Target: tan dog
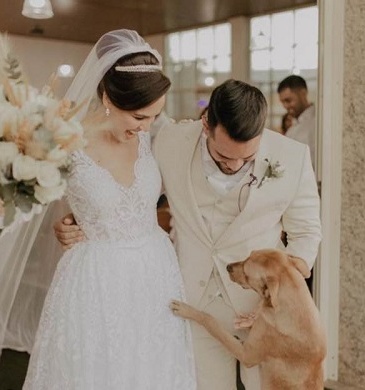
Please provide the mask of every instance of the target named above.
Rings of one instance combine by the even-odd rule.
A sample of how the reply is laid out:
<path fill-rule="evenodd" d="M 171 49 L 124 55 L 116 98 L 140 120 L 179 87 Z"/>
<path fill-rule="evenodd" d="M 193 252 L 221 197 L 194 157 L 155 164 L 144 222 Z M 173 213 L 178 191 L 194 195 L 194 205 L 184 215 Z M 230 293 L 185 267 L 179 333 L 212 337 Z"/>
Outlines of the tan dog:
<path fill-rule="evenodd" d="M 210 334 L 222 342 L 231 353 L 243 364 L 248 367 L 260 364 L 261 386 L 262 390 L 323 390 L 323 362 L 326 352 L 325 337 L 320 321 L 319 314 L 303 277 L 310 277 L 310 272 L 306 263 L 301 259 L 289 256 L 281 250 L 254 250 L 246 260 L 228 265 L 227 269 L 232 280 L 245 288 L 250 288 L 256 291 L 262 298 L 262 304 L 256 316 L 246 341 L 242 343 L 220 326 L 218 322 L 209 314 L 199 311 L 184 303 L 177 301 L 173 301 L 170 306 L 174 313 L 184 318 L 193 320 L 205 327 Z"/>

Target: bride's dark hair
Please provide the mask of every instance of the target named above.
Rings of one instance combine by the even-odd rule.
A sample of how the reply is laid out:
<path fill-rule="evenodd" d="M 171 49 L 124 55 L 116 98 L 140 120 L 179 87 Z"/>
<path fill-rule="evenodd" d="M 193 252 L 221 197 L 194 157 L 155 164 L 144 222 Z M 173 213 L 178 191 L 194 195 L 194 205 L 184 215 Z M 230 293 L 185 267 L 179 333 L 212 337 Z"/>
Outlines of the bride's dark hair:
<path fill-rule="evenodd" d="M 119 59 L 106 73 L 99 84 L 97 90 L 99 98 L 102 98 L 104 91 L 113 105 L 124 110 L 135 110 L 146 107 L 157 100 L 167 92 L 171 84 L 169 78 L 160 71 L 151 71 L 145 72 L 141 71 L 135 72 L 130 72 L 116 71 L 115 66 L 152 65 L 159 65 L 158 59 L 152 54 L 148 52 L 136 53 L 127 55 Z"/>

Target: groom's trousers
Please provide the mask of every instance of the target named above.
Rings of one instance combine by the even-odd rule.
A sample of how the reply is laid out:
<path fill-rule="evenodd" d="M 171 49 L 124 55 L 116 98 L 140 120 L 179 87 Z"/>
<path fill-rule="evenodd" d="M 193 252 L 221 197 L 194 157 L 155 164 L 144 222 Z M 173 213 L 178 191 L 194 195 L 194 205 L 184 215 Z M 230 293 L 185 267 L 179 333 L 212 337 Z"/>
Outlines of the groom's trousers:
<path fill-rule="evenodd" d="M 198 390 L 237 390 L 236 377 L 236 370 L 237 360 L 219 341 L 214 338 L 201 326 L 191 321 L 196 368 L 197 370 L 198 386 Z M 230 333 L 238 335 L 242 339 L 243 332 L 241 333 L 234 330 L 233 325 L 233 320 L 236 314 L 229 302 L 216 270 L 214 270 L 199 305 L 199 309 L 208 313 L 217 319 Z M 257 366 L 250 369 L 241 367 L 241 378 L 244 384 L 246 390 L 260 390 L 260 384 Z"/>

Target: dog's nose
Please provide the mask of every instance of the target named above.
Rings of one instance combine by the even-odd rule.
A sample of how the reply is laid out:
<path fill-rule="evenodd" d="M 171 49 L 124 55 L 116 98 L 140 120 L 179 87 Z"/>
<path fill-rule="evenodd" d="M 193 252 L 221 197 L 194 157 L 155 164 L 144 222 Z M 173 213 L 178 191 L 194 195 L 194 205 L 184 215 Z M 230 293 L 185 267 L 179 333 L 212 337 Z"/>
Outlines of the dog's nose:
<path fill-rule="evenodd" d="M 233 268 L 231 264 L 229 264 L 230 265 L 227 265 L 226 269 L 230 274 L 233 270 Z"/>

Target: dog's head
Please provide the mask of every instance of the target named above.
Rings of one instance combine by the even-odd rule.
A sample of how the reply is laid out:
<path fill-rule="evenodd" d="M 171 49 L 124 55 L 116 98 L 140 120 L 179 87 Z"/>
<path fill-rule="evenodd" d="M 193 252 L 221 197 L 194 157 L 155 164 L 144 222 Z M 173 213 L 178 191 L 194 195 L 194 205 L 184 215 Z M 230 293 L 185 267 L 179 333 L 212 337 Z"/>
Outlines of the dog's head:
<path fill-rule="evenodd" d="M 280 250 L 272 249 L 261 249 L 263 250 L 252 251 L 249 257 L 243 261 L 230 264 L 227 267 L 231 280 L 237 283 L 244 288 L 250 288 L 254 290 L 263 297 L 269 306 L 276 307 L 281 275 L 285 272 L 290 271 L 292 267 L 298 271 L 307 279 L 310 275 L 310 271 L 305 261 L 299 258 L 291 256 Z"/>

